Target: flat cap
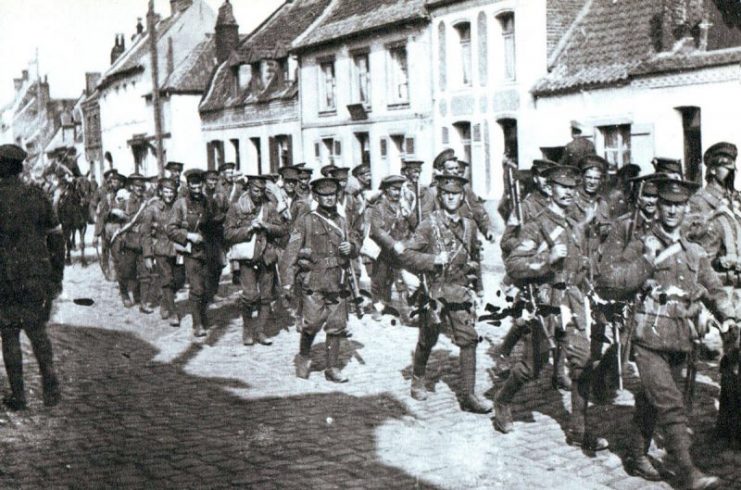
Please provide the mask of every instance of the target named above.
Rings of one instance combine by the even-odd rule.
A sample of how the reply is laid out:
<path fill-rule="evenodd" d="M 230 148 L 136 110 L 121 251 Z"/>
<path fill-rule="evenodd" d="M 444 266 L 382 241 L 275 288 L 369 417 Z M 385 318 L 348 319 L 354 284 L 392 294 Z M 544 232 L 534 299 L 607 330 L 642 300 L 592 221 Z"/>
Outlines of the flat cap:
<path fill-rule="evenodd" d="M 278 171 L 284 181 L 289 180 L 298 180 L 299 176 L 299 169 L 293 166 L 288 166 L 286 167 L 281 167 Z"/>
<path fill-rule="evenodd" d="M 298 168 L 302 168 L 307 166 L 306 162 L 302 162 L 294 164 L 294 167 Z"/>
<path fill-rule="evenodd" d="M 641 191 L 641 195 L 652 196 L 658 196 L 658 190 L 657 181 L 667 179 L 666 175 L 659 173 L 654 173 L 635 177 L 628 179 L 635 185 L 642 186 Z"/>
<path fill-rule="evenodd" d="M 638 176 L 641 170 L 640 166 L 633 163 L 628 163 L 618 168 L 617 172 L 617 176 L 621 178 L 627 179 L 631 179 Z"/>
<path fill-rule="evenodd" d="M 682 175 L 682 165 L 681 160 L 677 159 L 662 157 L 655 157 L 651 162 L 654 167 L 655 172 L 659 173 L 668 174 L 677 174 Z"/>
<path fill-rule="evenodd" d="M 455 160 L 456 158 L 455 153 L 453 149 L 448 148 L 444 150 L 437 155 L 433 161 L 433 168 L 438 170 L 442 168 L 444 163 L 450 160 Z"/>
<path fill-rule="evenodd" d="M 322 167 L 321 166 L 320 173 L 325 177 L 331 177 L 331 173 L 338 167 L 333 164 L 329 164 Z"/>
<path fill-rule="evenodd" d="M 421 169 L 424 164 L 424 162 L 420 160 L 403 160 L 401 169 L 402 171 L 411 170 L 421 170 Z"/>
<path fill-rule="evenodd" d="M 713 159 L 717 156 L 725 156 L 734 161 L 737 157 L 738 153 L 736 145 L 728 142 L 720 142 L 714 144 L 707 149 L 704 154 L 703 159 L 707 166 L 712 166 L 717 164 Z M 725 167 L 735 168 L 734 162 L 724 163 Z"/>
<path fill-rule="evenodd" d="M 112 176 L 118 173 L 116 169 L 107 169 L 103 174 L 104 179 L 108 179 Z"/>
<path fill-rule="evenodd" d="M 451 175 L 436 175 L 435 179 L 438 189 L 444 191 L 454 193 L 460 193 L 464 192 L 465 186 L 468 182 L 468 179 L 459 176 Z"/>
<path fill-rule="evenodd" d="M 608 166 L 608 162 L 603 158 L 598 155 L 594 154 L 589 154 L 583 156 L 579 161 L 579 169 L 583 174 L 587 169 L 595 168 L 599 170 L 604 173 L 607 171 Z"/>
<path fill-rule="evenodd" d="M 700 185 L 693 182 L 676 179 L 663 178 L 655 181 L 658 188 L 658 194 L 660 199 L 675 203 L 686 203 L 694 193 L 700 186 Z"/>
<path fill-rule="evenodd" d="M 204 179 L 204 171 L 200 169 L 190 169 L 185 172 L 185 177 L 187 182 L 202 182 Z"/>
<path fill-rule="evenodd" d="M 236 168 L 236 164 L 232 162 L 225 162 L 218 167 L 218 172 L 222 172 L 229 169 L 234 169 Z"/>
<path fill-rule="evenodd" d="M 340 180 L 344 180 L 347 179 L 350 171 L 350 169 L 346 167 L 335 167 L 335 168 L 331 170 L 329 176 Z"/>
<path fill-rule="evenodd" d="M 183 172 L 184 164 L 180 162 L 172 161 L 168 161 L 165 166 L 166 171 L 167 170 L 175 170 L 179 172 Z"/>
<path fill-rule="evenodd" d="M 158 179 L 158 186 L 163 189 L 167 188 L 172 190 L 175 191 L 177 190 L 177 184 L 174 179 L 165 177 L 163 177 Z"/>
<path fill-rule="evenodd" d="M 219 174 L 217 170 L 210 169 L 205 171 L 204 171 L 203 175 L 204 179 L 211 178 L 209 177 L 218 178 L 219 176 Z"/>
<path fill-rule="evenodd" d="M 391 175 L 386 177 L 380 182 L 379 189 L 382 190 L 392 186 L 401 186 L 407 179 L 400 175 Z"/>
<path fill-rule="evenodd" d="M 330 195 L 338 193 L 340 189 L 340 185 L 337 179 L 329 177 L 325 177 L 316 179 L 311 182 L 311 190 L 315 193 L 321 195 Z"/>
<path fill-rule="evenodd" d="M 368 172 L 371 172 L 371 168 L 370 164 L 366 163 L 361 163 L 353 168 L 352 171 L 352 175 L 356 177 L 361 174 Z"/>
<path fill-rule="evenodd" d="M 569 165 L 558 165 L 560 166 L 550 167 L 544 171 L 543 176 L 547 178 L 549 182 L 555 183 L 569 187 L 575 187 L 578 185 L 580 178 L 580 172 L 576 167 Z"/>
<path fill-rule="evenodd" d="M 271 178 L 267 175 L 246 175 L 248 186 L 253 186 L 259 188 L 265 188 L 267 182 Z"/>
<path fill-rule="evenodd" d="M 308 177 L 310 178 L 313 174 L 313 170 L 314 169 L 296 165 L 299 171 L 299 178 L 304 178 Z"/>
<path fill-rule="evenodd" d="M 545 170 L 552 167 L 558 166 L 558 163 L 547 159 L 534 159 L 531 168 L 534 173 L 538 175 L 542 175 Z"/>
<path fill-rule="evenodd" d="M 12 162 L 21 163 L 27 158 L 27 154 L 20 146 L 12 144 L 4 144 L 0 146 L 0 161 L 5 162 Z"/>

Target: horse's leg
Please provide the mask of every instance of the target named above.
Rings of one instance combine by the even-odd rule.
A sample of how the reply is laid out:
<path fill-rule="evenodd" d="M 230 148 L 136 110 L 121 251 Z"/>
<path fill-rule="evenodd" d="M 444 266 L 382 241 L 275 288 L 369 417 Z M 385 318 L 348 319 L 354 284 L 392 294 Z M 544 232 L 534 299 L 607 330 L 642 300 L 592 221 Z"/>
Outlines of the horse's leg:
<path fill-rule="evenodd" d="M 83 221 L 82 227 L 79 229 L 80 239 L 81 262 L 83 267 L 87 267 L 88 264 L 85 255 L 85 235 L 87 227 L 87 224 Z"/>
<path fill-rule="evenodd" d="M 65 239 L 66 247 L 66 257 L 65 262 L 67 265 L 71 265 L 72 263 L 71 253 L 72 249 L 72 239 L 71 239 L 69 230 L 64 230 Z M 74 234 L 74 231 L 71 233 Z"/>

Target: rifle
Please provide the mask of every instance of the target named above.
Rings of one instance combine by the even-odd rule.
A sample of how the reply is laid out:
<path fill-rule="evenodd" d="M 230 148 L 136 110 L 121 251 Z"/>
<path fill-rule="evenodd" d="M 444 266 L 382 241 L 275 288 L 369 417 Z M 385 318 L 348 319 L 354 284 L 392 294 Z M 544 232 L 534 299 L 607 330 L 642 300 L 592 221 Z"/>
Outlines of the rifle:
<path fill-rule="evenodd" d="M 700 342 L 699 340 L 693 340 L 691 349 L 687 356 L 687 360 L 686 375 L 684 385 L 684 394 L 683 398 L 689 412 L 692 413 L 696 378 L 697 374 L 697 358 Z"/>
<path fill-rule="evenodd" d="M 158 197 L 153 197 L 148 200 L 143 202 L 140 206 L 137 212 L 128 223 L 121 228 L 117 230 L 112 237 L 110 241 L 110 245 L 112 246 L 116 239 L 120 236 L 125 233 L 134 226 L 144 210 L 152 203 L 158 199 Z"/>
<path fill-rule="evenodd" d="M 348 277 L 350 285 L 352 297 L 352 302 L 355 307 L 356 316 L 361 320 L 364 314 L 363 307 L 364 300 L 361 292 L 356 274 L 352 264 L 352 261 L 348 260 L 347 263 Z M 343 232 L 345 240 L 349 241 L 349 237 L 347 225 L 347 218 L 345 218 L 343 222 Z"/>
<path fill-rule="evenodd" d="M 528 310 L 533 314 L 538 330 L 547 341 L 550 351 L 556 350 L 556 345 L 547 328 L 543 317 L 540 313 L 536 300 L 536 296 L 534 287 L 532 283 L 528 283 L 525 292 L 527 296 L 526 302 L 528 306 Z M 508 185 L 508 191 L 518 225 L 522 226 L 523 217 L 520 193 L 519 183 L 515 177 L 513 168 L 508 165 L 506 169 Z M 535 357 L 539 359 L 539 355 L 536 349 Z"/>

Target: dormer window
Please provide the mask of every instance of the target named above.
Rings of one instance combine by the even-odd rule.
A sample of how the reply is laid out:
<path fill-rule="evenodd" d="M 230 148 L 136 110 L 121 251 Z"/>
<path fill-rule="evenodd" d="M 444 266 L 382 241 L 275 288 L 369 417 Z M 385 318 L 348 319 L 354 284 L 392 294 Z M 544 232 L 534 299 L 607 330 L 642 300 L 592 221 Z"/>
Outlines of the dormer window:
<path fill-rule="evenodd" d="M 236 95 L 242 92 L 249 84 L 251 80 L 252 74 L 252 70 L 250 65 L 246 64 L 242 64 L 235 68 L 235 85 Z"/>
<path fill-rule="evenodd" d="M 278 60 L 279 70 L 280 75 L 281 73 L 282 80 L 287 82 L 291 80 L 289 69 L 289 62 L 287 57 Z"/>

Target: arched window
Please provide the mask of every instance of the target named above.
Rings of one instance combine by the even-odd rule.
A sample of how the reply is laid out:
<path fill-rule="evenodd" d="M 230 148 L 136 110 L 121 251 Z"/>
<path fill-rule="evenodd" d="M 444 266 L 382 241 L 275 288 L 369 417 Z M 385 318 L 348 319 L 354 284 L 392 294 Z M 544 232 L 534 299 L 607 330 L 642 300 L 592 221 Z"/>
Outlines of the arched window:
<path fill-rule="evenodd" d="M 506 12 L 496 16 L 501 28 L 502 42 L 503 78 L 509 81 L 514 81 L 516 77 L 515 55 L 516 51 L 515 40 L 515 18 L 513 12 Z"/>

